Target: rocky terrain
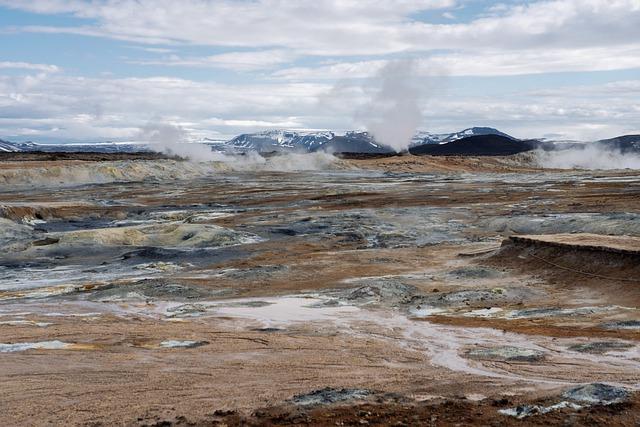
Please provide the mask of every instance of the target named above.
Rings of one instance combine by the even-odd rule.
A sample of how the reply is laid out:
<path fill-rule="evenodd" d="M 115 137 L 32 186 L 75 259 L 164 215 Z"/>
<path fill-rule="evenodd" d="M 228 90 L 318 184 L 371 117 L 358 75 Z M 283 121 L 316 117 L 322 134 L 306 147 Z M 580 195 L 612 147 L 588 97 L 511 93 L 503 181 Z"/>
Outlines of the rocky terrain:
<path fill-rule="evenodd" d="M 640 176 L 637 171 L 542 170 L 525 153 L 503 157 L 460 157 L 402 156 L 330 159 L 314 156 L 313 161 L 292 163 L 278 156 L 254 163 L 247 156 L 232 161 L 197 163 L 148 156 L 10 157 L 0 161 L 0 373 L 3 387 L 0 420 L 11 425 L 638 425 L 640 412 L 637 390 L 640 379 Z"/>

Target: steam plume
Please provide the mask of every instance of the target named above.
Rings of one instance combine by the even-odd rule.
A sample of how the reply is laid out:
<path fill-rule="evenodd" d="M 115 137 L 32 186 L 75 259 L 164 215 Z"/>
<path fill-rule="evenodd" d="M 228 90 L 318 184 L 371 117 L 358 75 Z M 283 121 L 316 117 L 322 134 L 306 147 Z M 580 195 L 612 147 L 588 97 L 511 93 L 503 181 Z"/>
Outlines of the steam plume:
<path fill-rule="evenodd" d="M 603 170 L 620 169 L 640 169 L 640 154 L 634 153 L 622 153 L 620 150 L 606 147 L 600 144 L 591 143 L 593 144 L 587 144 L 583 147 L 560 150 L 547 151 L 537 150 L 535 154 L 539 165 L 546 168 L 567 169 L 590 169 L 594 170 L 599 169 Z"/>
<path fill-rule="evenodd" d="M 405 150 L 409 147 L 412 138 L 422 119 L 422 113 L 420 103 L 422 92 L 418 83 L 416 65 L 413 60 L 399 60 L 387 63 L 379 72 L 374 80 L 375 91 L 370 103 L 363 112 L 364 122 L 367 129 L 377 141 L 392 148 L 398 152 Z"/>
<path fill-rule="evenodd" d="M 212 152 L 211 148 L 205 144 L 201 144 L 188 142 L 189 138 L 189 133 L 182 127 L 170 124 L 149 123 L 141 129 L 140 138 L 149 143 L 154 150 L 162 152 L 169 155 L 174 155 L 185 158 L 192 161 L 201 162 L 220 160 L 218 155 Z"/>
<path fill-rule="evenodd" d="M 227 154 L 220 152 L 212 151 L 210 147 L 204 144 L 189 142 L 189 133 L 181 127 L 169 124 L 149 124 L 141 129 L 141 138 L 149 143 L 152 149 L 170 155 L 176 155 L 195 162 L 217 162 L 221 169 L 241 171 L 309 171 L 329 169 L 333 167 L 337 159 L 329 153 L 321 152 L 304 154 L 294 153 L 286 153 L 268 158 L 264 158 L 254 151 L 241 154 Z"/>

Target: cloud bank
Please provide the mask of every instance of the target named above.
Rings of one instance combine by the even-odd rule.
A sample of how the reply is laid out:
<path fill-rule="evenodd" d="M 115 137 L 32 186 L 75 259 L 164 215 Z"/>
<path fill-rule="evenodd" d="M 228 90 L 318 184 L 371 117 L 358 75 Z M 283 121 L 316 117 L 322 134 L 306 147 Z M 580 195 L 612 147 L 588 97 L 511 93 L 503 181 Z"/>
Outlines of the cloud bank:
<path fill-rule="evenodd" d="M 640 0 L 538 0 L 526 2 L 478 2 L 474 0 L 301 0 L 297 1 L 167 0 L 0 0 L 0 7 L 41 16 L 1 27 L 0 36 L 7 44 L 26 43 L 22 50 L 30 53 L 29 44 L 50 41 L 59 33 L 70 39 L 87 38 L 111 44 L 100 55 L 125 46 L 128 53 L 91 61 L 92 51 L 80 52 L 74 64 L 51 63 L 50 58 L 35 58 L 17 54 L 0 62 L 0 137 L 66 140 L 134 139 L 145 124 L 155 120 L 178 125 L 195 137 L 224 138 L 240 133 L 278 127 L 346 130 L 365 125 L 389 141 L 380 120 L 365 120 L 359 113 L 372 97 L 364 87 L 364 80 L 375 78 L 401 59 L 412 63 L 411 80 L 423 88 L 434 75 L 448 76 L 450 86 L 429 99 L 408 97 L 396 105 L 402 112 L 391 123 L 407 121 L 432 131 L 451 131 L 475 125 L 489 125 L 521 137 L 539 137 L 549 133 L 572 139 L 593 139 L 640 131 L 639 81 L 636 73 L 640 66 Z M 318 100 L 331 91 L 336 97 L 330 108 Z M 385 114 L 390 117 L 397 111 L 391 107 Z"/>

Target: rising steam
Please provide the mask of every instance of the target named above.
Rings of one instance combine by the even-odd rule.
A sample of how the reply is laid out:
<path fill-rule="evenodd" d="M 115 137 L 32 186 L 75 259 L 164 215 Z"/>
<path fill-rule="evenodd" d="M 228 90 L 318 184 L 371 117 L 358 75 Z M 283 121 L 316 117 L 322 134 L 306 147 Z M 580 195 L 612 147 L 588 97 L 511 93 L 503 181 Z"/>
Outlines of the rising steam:
<path fill-rule="evenodd" d="M 266 158 L 256 152 L 240 153 L 225 153 L 213 151 L 209 145 L 189 142 L 189 133 L 181 127 L 170 124 L 149 124 L 140 130 L 140 138 L 149 143 L 151 149 L 168 155 L 181 157 L 194 162 L 217 162 L 216 170 L 221 171 L 227 170 L 242 171 L 277 171 L 281 172 L 298 171 L 316 171 L 334 168 L 338 160 L 331 153 L 317 152 L 305 154 L 297 153 L 284 153 Z"/>
<path fill-rule="evenodd" d="M 583 147 L 560 150 L 547 151 L 537 150 L 535 153 L 538 164 L 544 168 L 567 169 L 588 169 L 593 170 L 632 169 L 640 169 L 640 154 L 634 153 L 623 153 L 619 150 L 614 148 L 609 148 L 599 144 L 587 144 Z"/>
<path fill-rule="evenodd" d="M 422 92 L 418 83 L 416 65 L 412 60 L 391 61 L 381 69 L 374 79 L 374 93 L 369 103 L 362 112 L 363 121 L 367 129 L 377 141 L 392 148 L 397 152 L 404 151 L 408 148 L 417 128 L 421 124 L 422 114 L 420 103 Z"/>
<path fill-rule="evenodd" d="M 150 144 L 151 149 L 164 153 L 171 156 L 177 156 L 185 158 L 192 161 L 201 162 L 213 161 L 220 160 L 208 145 L 189 142 L 189 133 L 183 128 L 177 125 L 158 123 L 150 123 L 141 129 L 140 134 L 140 138 L 144 141 Z"/>

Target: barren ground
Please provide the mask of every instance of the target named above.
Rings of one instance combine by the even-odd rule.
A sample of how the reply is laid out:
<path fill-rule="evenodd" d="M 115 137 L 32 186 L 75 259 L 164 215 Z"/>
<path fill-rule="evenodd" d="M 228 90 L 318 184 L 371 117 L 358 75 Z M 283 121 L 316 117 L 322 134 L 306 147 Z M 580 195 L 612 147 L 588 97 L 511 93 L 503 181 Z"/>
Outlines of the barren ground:
<path fill-rule="evenodd" d="M 640 229 L 640 174 L 634 172 L 544 171 L 525 165 L 523 158 L 430 158 L 409 156 L 339 161 L 339 170 L 299 172 L 233 171 L 150 157 L 40 159 L 11 158 L 0 163 L 0 344 L 0 419 L 3 425 L 417 425 L 637 425 L 640 419 L 637 391 L 640 380 L 640 258 L 636 250 Z M 627 393 L 620 399 L 579 400 L 574 389 L 596 383 L 609 393 Z M 500 412 L 528 404 L 545 408 L 563 402 L 573 405 L 520 419 Z M 527 235 L 526 239 L 508 240 L 512 235 Z"/>

